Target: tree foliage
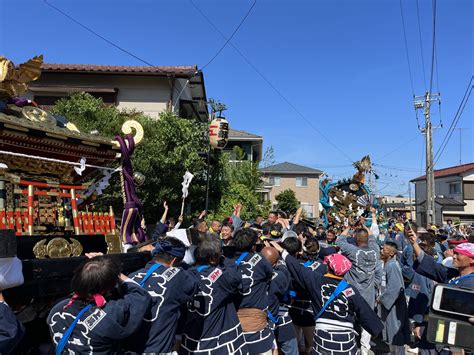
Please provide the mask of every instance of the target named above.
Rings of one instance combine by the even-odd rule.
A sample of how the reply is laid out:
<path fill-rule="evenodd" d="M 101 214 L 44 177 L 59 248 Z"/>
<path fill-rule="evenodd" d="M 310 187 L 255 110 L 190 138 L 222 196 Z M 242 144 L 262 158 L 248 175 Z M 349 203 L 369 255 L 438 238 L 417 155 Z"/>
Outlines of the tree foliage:
<path fill-rule="evenodd" d="M 263 184 L 261 179 L 262 175 L 259 170 L 259 163 L 254 162 L 246 159 L 246 155 L 242 148 L 235 146 L 233 150 L 235 157 L 235 161 L 229 161 L 228 155 L 224 154 L 222 157 L 222 162 L 224 177 L 224 181 L 229 184 L 239 183 L 246 186 L 253 191 L 257 190 Z"/>
<path fill-rule="evenodd" d="M 223 111 L 227 110 L 227 106 L 223 103 L 219 101 L 212 98 L 210 98 L 208 102 L 211 107 L 211 111 L 213 114 L 217 113 L 219 118 L 221 116 Z"/>
<path fill-rule="evenodd" d="M 290 189 L 286 189 L 274 197 L 278 203 L 278 208 L 282 210 L 291 214 L 296 212 L 300 205 L 300 203 L 297 199 L 294 191 Z"/>
<path fill-rule="evenodd" d="M 232 214 L 235 203 L 241 203 L 243 207 L 241 214 L 242 219 L 247 220 L 253 219 L 260 214 L 265 215 L 269 212 L 271 205 L 271 201 L 261 202 L 257 190 L 262 187 L 262 175 L 259 169 L 259 163 L 246 160 L 245 153 L 241 148 L 236 146 L 234 149 L 235 161 L 229 161 L 229 156 L 223 153 L 220 158 L 221 174 L 221 182 L 222 197 L 213 217 L 221 219 Z"/>
<path fill-rule="evenodd" d="M 81 131 L 86 132 L 97 130 L 101 136 L 112 137 L 117 134 L 121 133 L 121 126 L 125 120 L 132 118 L 141 123 L 144 129 L 144 140 L 136 149 L 132 158 L 134 170 L 140 172 L 146 176 L 145 184 L 137 188 L 137 192 L 144 206 L 145 217 L 148 223 L 154 223 L 160 218 L 162 202 L 166 200 L 170 206 L 170 215 L 179 215 L 181 205 L 181 182 L 187 169 L 195 175 L 191 185 L 186 206 L 195 210 L 202 209 L 204 205 L 206 169 L 206 159 L 202 156 L 207 150 L 206 125 L 194 121 L 180 118 L 169 112 L 161 113 L 159 120 L 155 120 L 139 112 L 131 111 L 122 111 L 112 106 L 105 106 L 102 101 L 86 93 L 76 93 L 57 102 L 52 111 L 65 117 L 74 123 Z M 115 176 L 109 187 L 98 201 L 122 208 L 119 178 Z M 216 167 L 213 172 L 213 179 L 211 183 L 213 197 L 218 200 L 220 196 L 220 185 L 217 180 L 218 172 Z"/>

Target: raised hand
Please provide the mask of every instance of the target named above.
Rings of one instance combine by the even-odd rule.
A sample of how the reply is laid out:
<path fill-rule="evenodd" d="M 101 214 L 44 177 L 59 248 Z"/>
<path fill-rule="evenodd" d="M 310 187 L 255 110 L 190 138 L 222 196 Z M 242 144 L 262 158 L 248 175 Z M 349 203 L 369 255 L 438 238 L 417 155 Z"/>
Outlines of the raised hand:
<path fill-rule="evenodd" d="M 199 216 L 198 219 L 202 219 L 206 216 L 207 212 L 206 210 L 203 210 Z"/>
<path fill-rule="evenodd" d="M 413 245 L 417 244 L 417 237 L 416 233 L 412 230 L 411 229 L 406 231 L 406 235 L 411 244 Z"/>

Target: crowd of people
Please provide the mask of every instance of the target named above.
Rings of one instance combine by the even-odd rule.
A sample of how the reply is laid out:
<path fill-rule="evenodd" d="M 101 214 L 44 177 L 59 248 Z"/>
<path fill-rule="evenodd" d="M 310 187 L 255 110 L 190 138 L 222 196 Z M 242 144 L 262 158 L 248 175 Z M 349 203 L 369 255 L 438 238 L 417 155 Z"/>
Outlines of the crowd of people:
<path fill-rule="evenodd" d="M 280 210 L 247 222 L 240 219 L 241 205 L 236 205 L 233 214 L 223 220 L 206 220 L 204 212 L 185 229 L 186 241 L 169 235 L 182 227 L 183 219 L 179 218 L 177 223 L 168 217 L 165 203 L 165 213 L 158 223 L 152 238 L 154 243 L 143 247 L 151 251 L 152 259 L 144 268 L 127 275 L 121 274 L 120 266 L 113 257 L 96 253 L 88 254 L 89 259 L 77 270 L 72 281 L 73 295 L 51 308 L 47 321 L 56 353 L 203 354 L 332 354 L 404 354 L 409 351 L 421 354 L 461 354 L 467 350 L 445 347 L 429 342 L 426 335 L 429 307 L 435 283 L 448 283 L 474 289 L 474 243 L 471 226 L 454 226 L 451 220 L 443 228 L 423 228 L 408 220 L 396 219 L 381 223 L 374 208 L 351 225 L 312 226 L 301 219 L 301 208 L 292 217 Z M 21 323 L 15 333 L 13 320 L 6 336 L 11 340 L 21 335 Z"/>

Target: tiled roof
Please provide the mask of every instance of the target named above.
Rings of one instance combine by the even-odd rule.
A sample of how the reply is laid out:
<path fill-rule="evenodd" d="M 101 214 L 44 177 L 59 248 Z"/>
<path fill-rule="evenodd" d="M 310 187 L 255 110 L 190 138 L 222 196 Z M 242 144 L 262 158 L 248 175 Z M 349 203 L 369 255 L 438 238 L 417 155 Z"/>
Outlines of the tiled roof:
<path fill-rule="evenodd" d="M 316 169 L 288 162 L 284 162 L 282 163 L 276 164 L 259 170 L 265 173 L 296 174 L 305 174 L 322 175 L 323 171 Z"/>
<path fill-rule="evenodd" d="M 229 140 L 249 139 L 258 140 L 262 140 L 263 138 L 264 137 L 260 136 L 243 131 L 230 128 L 229 129 Z"/>
<path fill-rule="evenodd" d="M 93 73 L 116 74 L 154 75 L 159 76 L 173 75 L 178 76 L 190 76 L 196 73 L 197 69 L 197 66 L 126 66 L 104 65 L 80 64 L 66 64 L 44 63 L 40 66 L 43 72 L 68 72 Z"/>
<path fill-rule="evenodd" d="M 459 175 L 474 169 L 474 163 L 469 163 L 461 165 L 460 165 L 437 170 L 434 171 L 434 177 L 437 178 L 455 175 Z M 426 180 L 426 175 L 424 175 L 411 180 L 411 182 L 421 181 Z"/>

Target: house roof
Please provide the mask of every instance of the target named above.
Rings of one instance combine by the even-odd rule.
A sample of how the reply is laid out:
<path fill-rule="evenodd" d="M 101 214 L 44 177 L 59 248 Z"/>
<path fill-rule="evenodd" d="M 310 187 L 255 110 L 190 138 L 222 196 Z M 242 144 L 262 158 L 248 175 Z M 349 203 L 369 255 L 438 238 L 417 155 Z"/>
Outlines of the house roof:
<path fill-rule="evenodd" d="M 443 206 L 465 206 L 466 204 L 467 203 L 461 202 L 452 198 L 440 197 L 435 197 L 435 203 L 436 203 Z M 426 203 L 426 200 L 419 203 L 418 204 L 418 205 L 422 205 Z"/>
<path fill-rule="evenodd" d="M 85 64 L 43 63 L 41 69 L 43 73 L 50 73 L 65 74 L 69 73 L 78 74 L 95 74 L 118 75 L 152 76 L 159 77 L 173 77 L 179 79 L 189 79 L 186 83 L 189 87 L 191 94 L 191 100 L 180 99 L 182 105 L 188 113 L 196 116 L 203 122 L 207 122 L 208 116 L 208 110 L 207 105 L 200 104 L 207 101 L 203 72 L 199 71 L 197 65 L 187 66 L 127 66 L 107 65 Z M 40 87 L 41 79 L 37 84 L 33 83 L 29 86 L 31 90 L 51 90 L 53 87 Z M 55 91 L 60 90 L 71 92 L 71 88 L 54 87 Z M 182 88 L 177 87 L 176 93 L 180 92 Z"/>
<path fill-rule="evenodd" d="M 288 162 L 285 162 L 277 164 L 264 168 L 260 169 L 261 172 L 266 173 L 292 174 L 318 175 L 322 175 L 323 171 L 316 169 Z"/>
<path fill-rule="evenodd" d="M 128 66 L 106 65 L 84 64 L 73 64 L 43 63 L 41 66 L 42 72 L 57 72 L 88 73 L 117 74 L 153 75 L 158 76 L 178 76 L 189 77 L 193 75 L 198 71 L 197 66 Z"/>
<path fill-rule="evenodd" d="M 474 169 L 474 163 L 469 163 L 461 165 L 446 168 L 437 170 L 434 171 L 434 177 L 437 178 L 451 176 L 455 175 L 459 175 Z M 426 180 L 426 175 L 424 175 L 411 180 L 411 182 L 421 181 Z"/>
<path fill-rule="evenodd" d="M 263 137 L 243 131 L 230 128 L 229 129 L 229 133 L 228 137 L 230 141 L 237 140 L 251 140 L 255 141 L 259 140 L 263 140 Z"/>

